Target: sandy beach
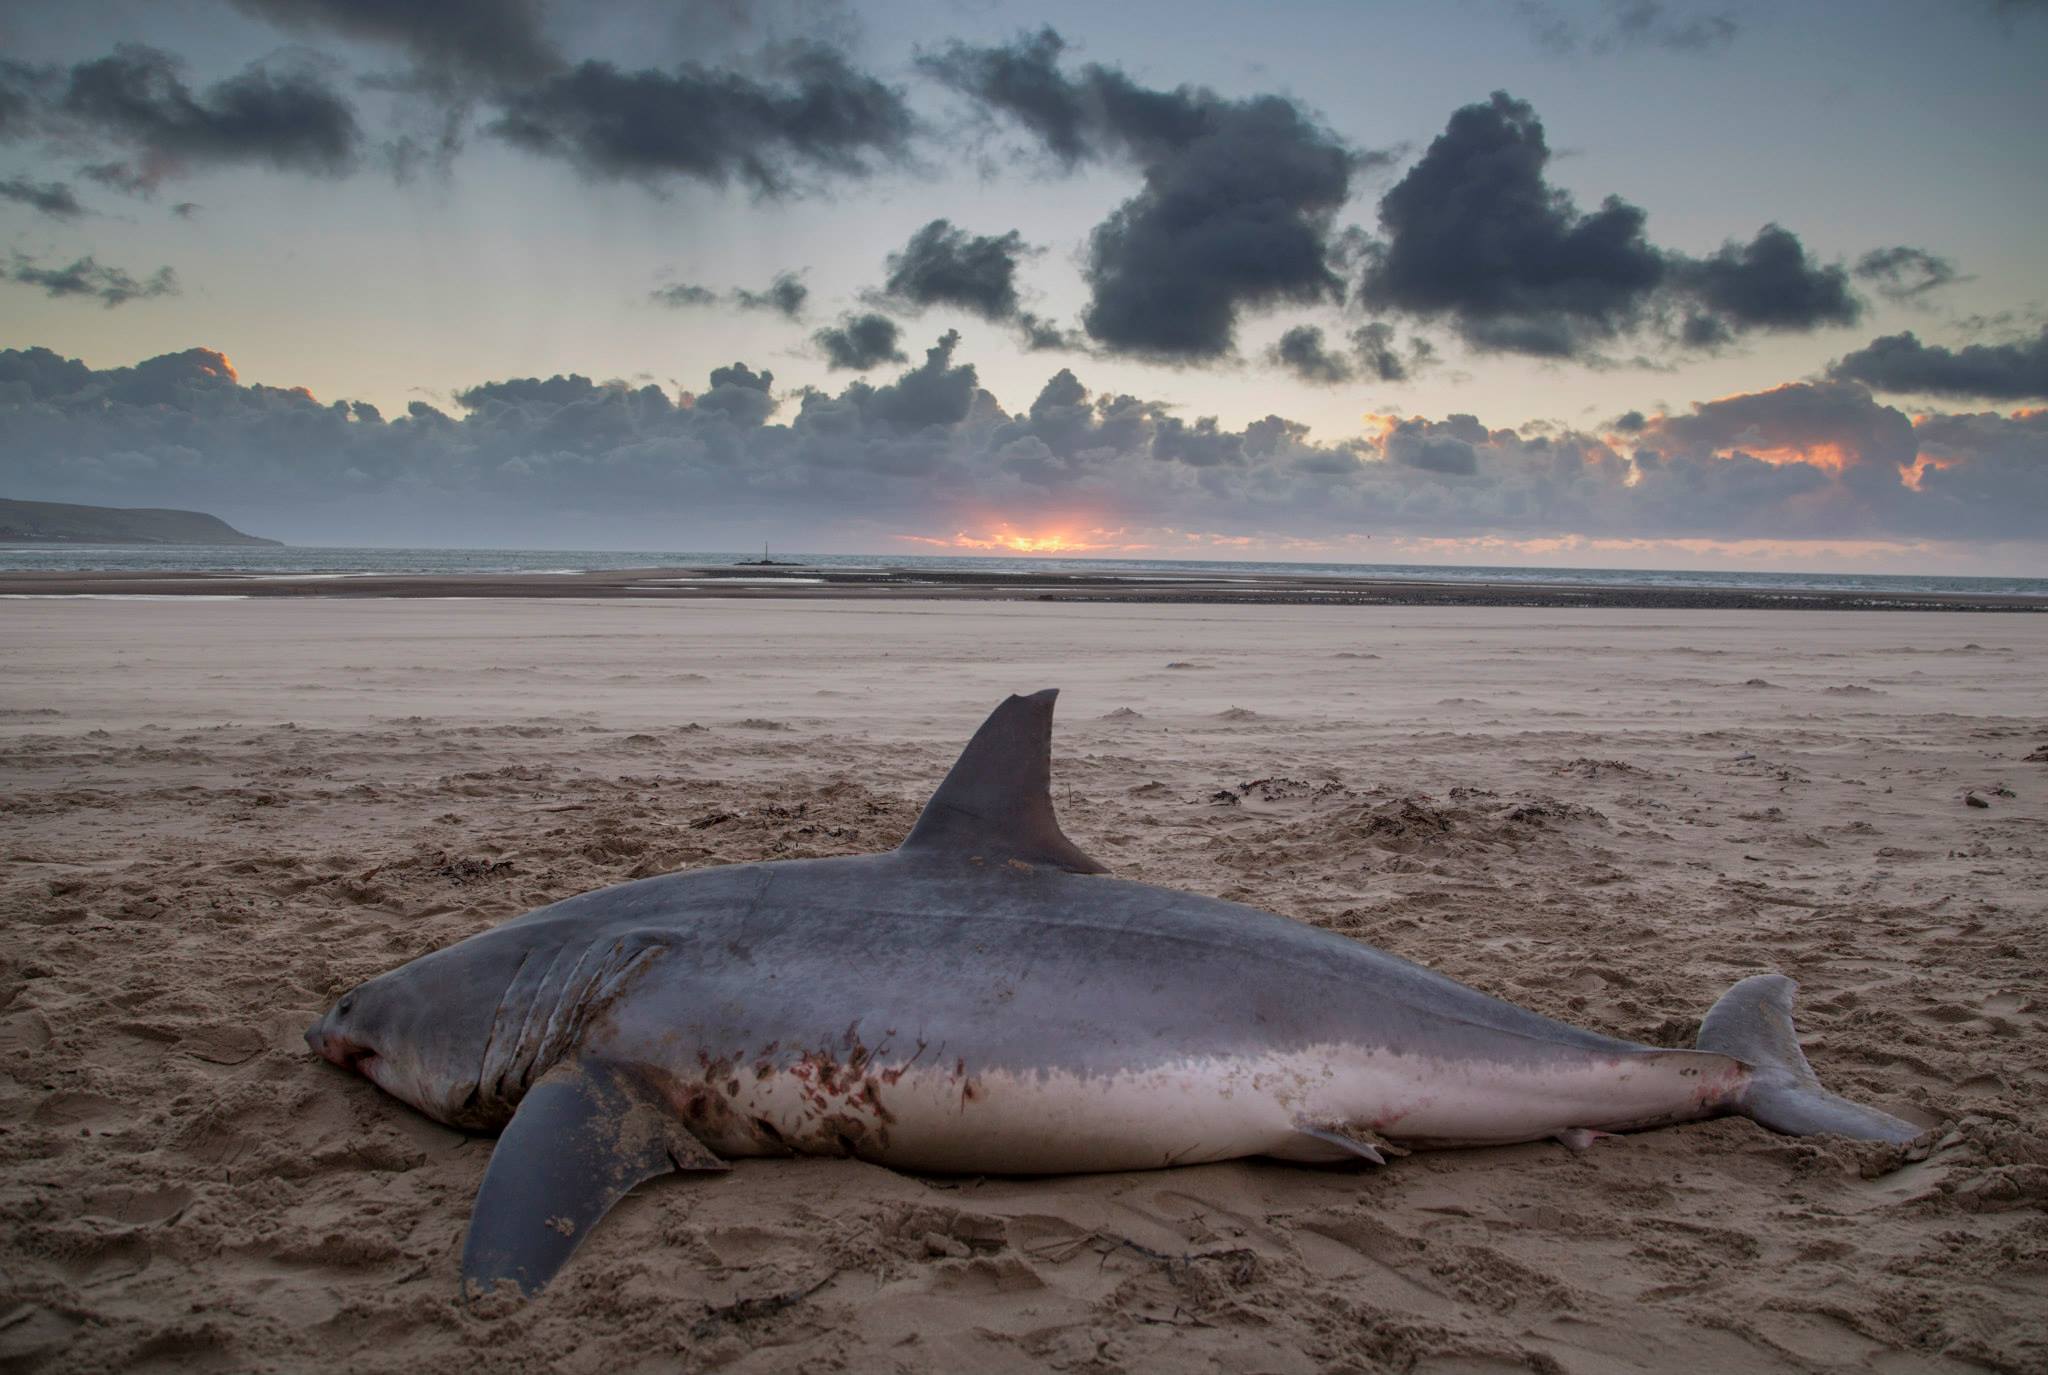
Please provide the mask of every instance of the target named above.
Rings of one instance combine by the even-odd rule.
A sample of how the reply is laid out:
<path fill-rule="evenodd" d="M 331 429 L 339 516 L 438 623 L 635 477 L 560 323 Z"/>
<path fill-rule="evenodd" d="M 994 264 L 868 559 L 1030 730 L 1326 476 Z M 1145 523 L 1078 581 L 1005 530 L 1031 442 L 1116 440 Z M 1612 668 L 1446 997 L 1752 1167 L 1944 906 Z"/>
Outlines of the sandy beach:
<path fill-rule="evenodd" d="M 2048 1367 L 2048 715 L 2048 618 L 1919 611 L 1047 603 L 1043 601 L 735 598 L 679 598 L 0 600 L 0 1370 L 1065 1371 L 2038 1371 Z M 1806 1051 L 1830 1087 L 1931 1128 L 1915 1150 L 1779 1137 L 1730 1119 L 1597 1142 L 1413 1155 L 1376 1170 L 1256 1163 L 1054 1179 L 913 1177 L 852 1160 L 741 1161 L 729 1175 L 658 1180 L 621 1204 L 539 1303 L 458 1306 L 455 1257 L 489 1150 L 311 1056 L 300 1033 L 327 1001 L 359 980 L 543 903 L 597 886 L 686 867 L 891 847 L 973 728 L 1005 693 L 1060 686 L 1054 790 L 1066 831 L 1117 874 L 1244 901 L 1360 938 L 1553 1017 L 1659 1045 L 1689 1045 L 1706 1007 L 1738 977 L 1774 969 L 1799 979 Z"/>

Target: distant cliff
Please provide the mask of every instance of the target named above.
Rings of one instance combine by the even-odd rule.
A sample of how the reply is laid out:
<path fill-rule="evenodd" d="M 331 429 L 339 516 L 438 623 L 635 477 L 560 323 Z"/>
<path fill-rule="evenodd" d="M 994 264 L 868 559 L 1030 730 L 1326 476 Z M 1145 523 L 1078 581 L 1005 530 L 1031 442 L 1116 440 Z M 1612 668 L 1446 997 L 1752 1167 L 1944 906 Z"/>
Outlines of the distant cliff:
<path fill-rule="evenodd" d="M 72 544 L 281 546 L 282 542 L 244 534 L 211 514 L 184 510 L 119 508 L 0 499 L 0 545 L 53 545 Z"/>

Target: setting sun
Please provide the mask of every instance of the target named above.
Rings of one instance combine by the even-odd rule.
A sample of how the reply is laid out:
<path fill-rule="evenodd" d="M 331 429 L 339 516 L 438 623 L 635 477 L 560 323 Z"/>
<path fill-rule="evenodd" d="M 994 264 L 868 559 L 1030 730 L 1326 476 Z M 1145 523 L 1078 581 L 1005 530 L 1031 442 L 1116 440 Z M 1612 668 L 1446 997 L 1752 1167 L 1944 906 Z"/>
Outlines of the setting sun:
<path fill-rule="evenodd" d="M 1064 554 L 1122 550 L 1139 547 L 1109 542 L 1122 535 L 1122 530 L 1093 530 L 1077 533 L 1056 529 L 1035 533 L 1020 532 L 1007 523 L 1001 523 L 978 535 L 962 530 L 949 537 L 899 535 L 899 539 L 937 548 L 1039 554 Z"/>

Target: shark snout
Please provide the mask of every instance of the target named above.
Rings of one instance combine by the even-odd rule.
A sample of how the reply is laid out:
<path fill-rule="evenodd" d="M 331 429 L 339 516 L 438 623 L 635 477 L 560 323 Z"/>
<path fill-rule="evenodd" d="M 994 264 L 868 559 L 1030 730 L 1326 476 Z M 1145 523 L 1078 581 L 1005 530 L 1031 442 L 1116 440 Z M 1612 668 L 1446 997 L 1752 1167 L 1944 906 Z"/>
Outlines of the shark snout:
<path fill-rule="evenodd" d="M 330 1027 L 328 1018 L 324 1017 L 310 1026 L 305 1033 L 305 1039 L 310 1048 L 324 1059 L 341 1068 L 353 1071 L 362 1071 L 365 1062 L 373 1057 L 374 1052 Z"/>
<path fill-rule="evenodd" d="M 304 1039 L 312 1050 L 326 1059 L 338 1063 L 337 1044 L 340 1038 L 326 1028 L 327 1019 L 323 1017 L 309 1026 L 304 1034 Z"/>

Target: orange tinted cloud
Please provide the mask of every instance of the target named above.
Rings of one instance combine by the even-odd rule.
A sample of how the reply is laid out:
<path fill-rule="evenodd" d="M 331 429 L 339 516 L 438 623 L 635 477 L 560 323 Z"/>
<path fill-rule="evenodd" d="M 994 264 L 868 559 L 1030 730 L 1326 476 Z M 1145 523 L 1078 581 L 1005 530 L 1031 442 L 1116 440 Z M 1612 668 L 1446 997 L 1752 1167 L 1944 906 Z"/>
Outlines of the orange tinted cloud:
<path fill-rule="evenodd" d="M 1959 460 L 1952 458 L 1938 458 L 1922 453 L 1910 464 L 1899 464 L 1899 471 L 1902 484 L 1913 491 L 1920 491 L 1927 471 L 1931 468 L 1938 470 L 1954 466 Z"/>
<path fill-rule="evenodd" d="M 1852 450 L 1838 443 L 1818 442 L 1802 446 L 1794 445 L 1766 446 L 1739 445 L 1716 451 L 1718 457 L 1730 459 L 1741 453 L 1775 465 L 1804 464 L 1838 475 L 1858 461 L 1858 455 Z"/>

